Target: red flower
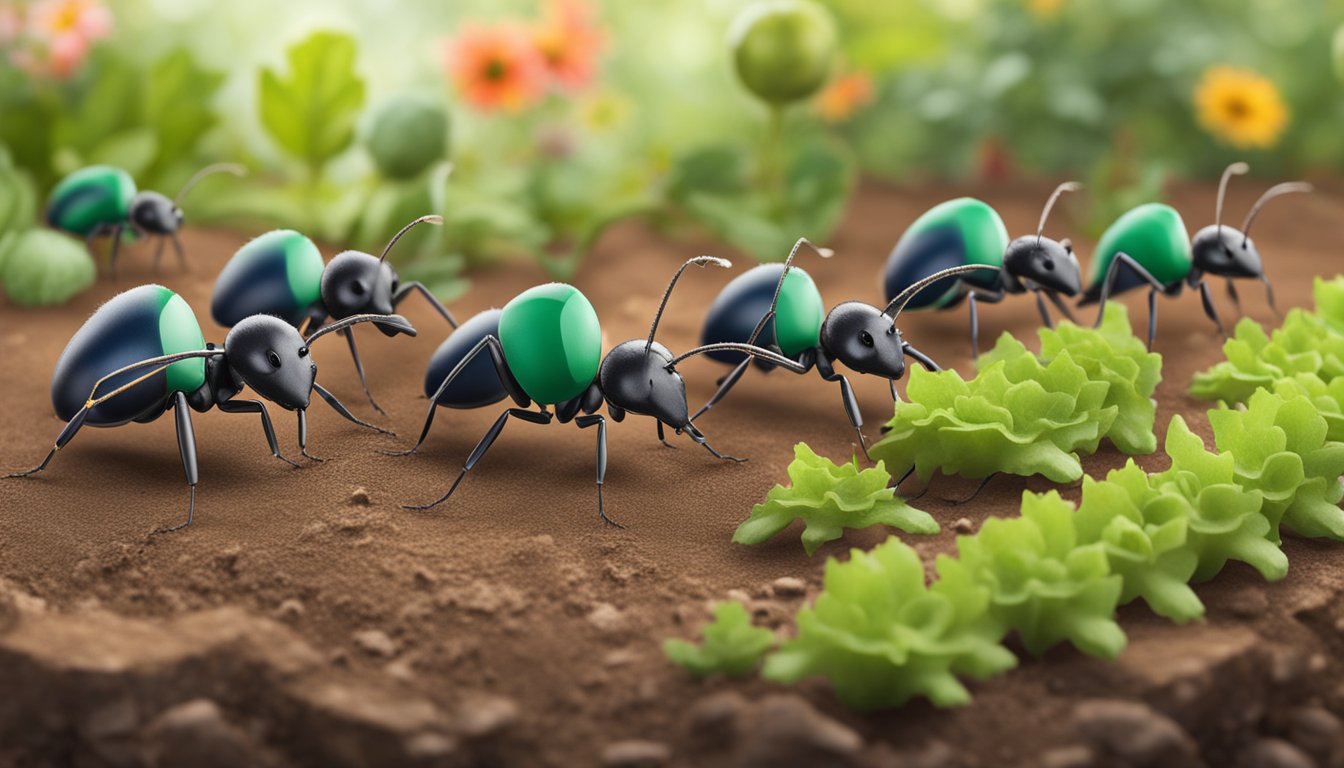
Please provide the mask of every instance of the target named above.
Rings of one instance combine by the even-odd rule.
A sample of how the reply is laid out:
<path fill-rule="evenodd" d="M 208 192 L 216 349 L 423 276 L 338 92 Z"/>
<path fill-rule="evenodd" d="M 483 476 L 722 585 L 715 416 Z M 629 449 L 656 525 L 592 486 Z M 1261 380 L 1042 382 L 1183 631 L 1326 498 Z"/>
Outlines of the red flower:
<path fill-rule="evenodd" d="M 546 0 L 541 21 L 534 30 L 533 39 L 552 80 L 564 89 L 578 90 L 588 86 L 595 78 L 598 59 L 604 44 L 602 32 L 593 19 L 591 9 L 583 0 Z"/>
<path fill-rule="evenodd" d="M 544 94 L 547 68 L 545 62 L 530 38 L 528 30 L 516 24 L 502 24 L 493 26 L 468 25 L 463 27 L 456 39 L 449 42 L 445 54 L 445 65 L 463 99 L 472 106 L 485 111 L 502 110 L 516 112 L 536 102 Z"/>

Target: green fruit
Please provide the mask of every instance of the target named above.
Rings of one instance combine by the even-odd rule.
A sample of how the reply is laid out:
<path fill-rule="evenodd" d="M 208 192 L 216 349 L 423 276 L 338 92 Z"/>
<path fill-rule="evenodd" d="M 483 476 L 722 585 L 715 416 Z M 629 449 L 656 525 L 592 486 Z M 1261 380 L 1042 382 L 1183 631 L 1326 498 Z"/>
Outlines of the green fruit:
<path fill-rule="evenodd" d="M 829 76 L 838 45 L 838 33 L 833 19 L 828 11 L 811 0 L 763 0 L 744 9 L 734 22 L 729 38 L 738 75 L 745 86 L 761 99 L 776 106 L 806 98 L 818 91 Z"/>
<path fill-rule="evenodd" d="M 385 176 L 395 179 L 413 178 L 447 155 L 449 128 L 447 115 L 440 106 L 428 100 L 414 96 L 401 96 L 383 105 L 373 117 L 365 142 L 367 148 L 379 171 Z"/>
<path fill-rule="evenodd" d="M 3 274 L 4 290 L 15 304 L 32 306 L 63 303 L 92 285 L 96 278 L 96 267 L 82 242 L 49 229 L 34 229 L 20 234 L 6 252 Z"/>

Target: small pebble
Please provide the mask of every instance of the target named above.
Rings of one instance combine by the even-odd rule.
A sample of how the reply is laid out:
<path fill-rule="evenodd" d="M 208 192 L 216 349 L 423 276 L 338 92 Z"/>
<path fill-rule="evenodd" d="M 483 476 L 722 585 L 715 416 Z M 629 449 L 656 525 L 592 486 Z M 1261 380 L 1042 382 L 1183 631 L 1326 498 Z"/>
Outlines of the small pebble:
<path fill-rule="evenodd" d="M 351 505 L 360 506 L 368 506 L 371 502 L 369 492 L 363 486 L 354 488 L 350 496 L 349 501 Z"/>
<path fill-rule="evenodd" d="M 388 635 L 381 630 L 371 629 L 356 632 L 352 637 L 355 644 L 359 649 L 372 656 L 384 658 L 393 658 L 397 652 L 396 645 Z"/>
<path fill-rule="evenodd" d="M 780 598 L 789 598 L 803 596 L 806 592 L 806 584 L 802 579 L 787 576 L 775 579 L 771 584 L 771 590 L 774 596 Z"/>
<path fill-rule="evenodd" d="M 953 531 L 959 534 L 971 534 L 974 530 L 974 525 L 970 519 L 965 517 L 963 517 L 954 521 L 951 525 Z"/>
<path fill-rule="evenodd" d="M 602 765 L 608 768 L 659 768 L 668 764 L 671 758 L 671 751 L 667 745 L 659 742 L 640 740 L 626 740 L 607 745 L 602 754 Z"/>

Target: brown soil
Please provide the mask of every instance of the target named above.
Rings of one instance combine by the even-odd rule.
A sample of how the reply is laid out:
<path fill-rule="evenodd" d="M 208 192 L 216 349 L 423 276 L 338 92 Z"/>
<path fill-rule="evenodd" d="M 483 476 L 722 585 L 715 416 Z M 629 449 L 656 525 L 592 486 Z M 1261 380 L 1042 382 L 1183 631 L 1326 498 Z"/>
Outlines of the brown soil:
<path fill-rule="evenodd" d="M 372 383 L 400 439 L 365 433 L 319 405 L 312 408 L 311 448 L 331 460 L 294 471 L 268 456 L 256 418 L 213 412 L 195 417 L 201 473 L 196 525 L 181 534 L 150 537 L 152 528 L 179 521 L 187 501 L 171 421 L 82 432 L 42 476 L 0 485 L 0 764 L 541 765 L 782 764 L 955 765 L 1227 764 L 1234 758 L 1306 757 L 1323 766 L 1344 761 L 1344 652 L 1343 545 L 1288 539 L 1291 574 L 1272 586 L 1238 564 L 1198 591 L 1209 607 L 1208 621 L 1177 628 L 1136 606 L 1121 612 L 1131 647 L 1113 664 L 1061 649 L 974 689 L 973 705 L 947 713 L 919 703 L 873 717 L 850 714 L 819 682 L 784 690 L 757 680 L 696 683 L 661 657 L 662 639 L 696 634 L 711 601 L 733 595 L 750 600 L 760 622 L 787 630 L 792 611 L 818 591 L 825 559 L 880 542 L 888 531 L 853 532 L 809 559 L 790 533 L 753 550 L 729 543 L 732 530 L 784 474 L 797 440 L 839 460 L 855 450 L 835 385 L 810 377 L 752 374 L 700 424 L 719 449 L 752 458 L 743 466 L 719 462 L 682 437 L 677 451 L 658 445 L 651 421 L 637 416 L 611 427 L 606 501 L 624 531 L 601 525 L 594 510 L 592 431 L 513 423 L 450 503 L 431 513 L 404 512 L 396 505 L 437 498 L 500 409 L 442 412 L 420 456 L 389 459 L 374 450 L 405 445 L 422 421 L 422 368 L 447 328 L 414 300 L 405 311 L 422 333 L 414 340 L 361 334 Z M 0 304 L 0 468 L 28 467 L 43 455 L 60 429 L 48 403 L 48 377 L 68 336 L 119 287 L 105 281 L 66 307 L 31 311 Z M 575 280 L 599 310 L 608 344 L 644 335 L 665 281 L 681 260 L 697 253 L 731 254 L 707 241 L 674 241 L 635 225 L 613 231 Z M 879 299 L 878 270 L 901 225 L 954 190 L 867 188 L 832 244 L 839 256 L 828 262 L 802 257 L 829 302 Z M 1337 192 L 1276 203 L 1256 227 L 1283 306 L 1310 304 L 1311 275 L 1334 269 L 1341 196 Z M 1207 437 L 1204 404 L 1184 394 L 1190 375 L 1221 358 L 1218 341 L 1189 293 L 1160 305 L 1159 435 L 1176 412 Z M 1051 487 L 1041 479 L 997 478 L 972 505 L 946 502 L 971 491 L 971 481 L 941 478 L 919 504 L 945 524 L 940 536 L 906 538 L 928 559 L 953 547 L 953 520 L 1015 515 L 1021 490 Z M 185 237 L 195 269 L 161 276 L 207 320 L 211 279 L 244 235 L 193 230 Z M 682 280 L 658 337 L 675 351 L 694 345 L 704 310 L 730 274 L 695 270 Z M 965 314 L 903 317 L 905 336 L 944 364 L 968 370 Z M 530 264 L 483 270 L 454 310 L 463 318 L 544 279 Z M 1028 185 L 974 190 L 1002 212 L 1013 233 L 1031 231 L 1048 186 Z M 342 344 L 316 348 L 322 380 L 361 415 L 369 414 Z M 981 312 L 985 347 L 1004 329 L 1035 342 L 1036 309 L 1021 298 Z M 891 411 L 885 382 L 854 377 L 871 436 Z M 721 369 L 703 357 L 683 364 L 693 403 L 707 398 Z M 1173 201 L 1195 225 L 1212 213 L 1213 189 L 1176 189 Z M 120 288 L 154 279 L 141 252 L 130 255 Z M 804 580 L 808 598 L 775 593 L 770 584 L 784 576 Z M 1113 450 L 1084 460 L 1094 476 L 1124 462 Z M 297 454 L 293 419 L 278 413 L 283 451 Z M 1229 210 L 1244 212 L 1257 190 L 1235 184 Z M 1258 290 L 1242 293 L 1252 316 L 1269 317 Z M 1143 294 L 1126 296 L 1137 329 L 1144 319 Z"/>

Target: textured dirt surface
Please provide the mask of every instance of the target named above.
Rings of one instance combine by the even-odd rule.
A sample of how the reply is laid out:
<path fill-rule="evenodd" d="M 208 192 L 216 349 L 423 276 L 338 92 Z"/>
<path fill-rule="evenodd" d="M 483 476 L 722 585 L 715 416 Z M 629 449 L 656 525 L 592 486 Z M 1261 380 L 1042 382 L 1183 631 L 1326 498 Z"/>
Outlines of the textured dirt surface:
<path fill-rule="evenodd" d="M 187 499 L 171 421 L 82 432 L 41 477 L 0 483 L 0 764 L 155 765 L 1046 765 L 1344 765 L 1344 598 L 1343 545 L 1288 539 L 1291 574 L 1272 586 L 1238 564 L 1198 591 L 1210 609 L 1207 621 L 1177 628 L 1134 606 L 1121 613 L 1132 644 L 1117 663 L 1102 663 L 1064 648 L 974 689 L 974 705 L 947 713 L 918 703 L 876 717 L 849 714 L 819 682 L 784 690 L 757 680 L 696 683 L 662 659 L 661 639 L 696 634 L 712 599 L 747 599 L 761 623 L 786 629 L 792 612 L 819 589 L 824 559 L 880 542 L 886 531 L 853 532 L 809 560 L 791 535 L 751 550 L 730 544 L 731 531 L 784 472 L 798 439 L 837 459 L 855 450 L 835 386 L 814 377 L 754 374 L 699 424 L 718 448 L 753 459 L 742 466 L 717 461 L 682 437 L 677 451 L 658 445 L 650 421 L 636 416 L 611 426 L 607 511 L 628 528 L 604 527 L 595 514 L 592 431 L 513 423 L 450 503 L 431 513 L 404 512 L 396 505 L 437 498 L 499 410 L 442 411 L 420 456 L 389 459 L 374 450 L 403 446 L 420 426 L 423 365 L 448 329 L 414 299 L 405 311 L 422 332 L 415 340 L 360 332 L 372 384 L 401 438 L 368 434 L 314 405 L 310 448 L 330 461 L 293 470 L 268 455 L 255 417 L 214 412 L 195 417 L 202 478 L 195 526 L 171 537 L 148 534 L 183 515 Z M 68 336 L 117 286 L 105 281 L 65 308 L 26 311 L 0 303 L 0 468 L 22 468 L 40 459 L 61 427 L 50 411 L 48 377 Z M 644 335 L 666 280 L 682 259 L 698 253 L 738 256 L 708 241 L 676 241 L 634 225 L 612 231 L 575 281 L 598 308 L 608 345 Z M 852 297 L 877 302 L 881 263 L 902 226 L 936 201 L 967 190 L 867 188 L 834 241 L 835 260 L 803 259 L 830 305 Z M 1337 271 L 1343 196 L 1338 189 L 1269 208 L 1256 230 L 1283 306 L 1310 304 L 1310 276 Z M 1203 404 L 1183 394 L 1191 374 L 1220 358 L 1217 339 L 1189 294 L 1161 305 L 1158 431 L 1178 412 L 1208 437 Z M 929 560 L 952 547 L 954 521 L 1016 514 L 1021 490 L 1050 487 L 1041 480 L 996 479 L 973 504 L 953 506 L 974 484 L 940 477 L 919 504 L 945 524 L 940 536 L 907 538 Z M 160 276 L 195 307 L 211 341 L 224 338 L 207 318 L 212 277 L 245 236 L 193 230 L 185 237 L 195 269 Z M 679 285 L 658 338 L 676 352 L 694 345 L 705 308 L 731 273 L 694 270 Z M 905 336 L 944 364 L 969 370 L 964 314 L 903 317 Z M 463 318 L 544 279 L 530 264 L 484 270 L 453 309 Z M 972 189 L 1001 211 L 1015 235 L 1033 230 L 1048 185 Z M 370 416 L 343 345 L 326 341 L 313 350 L 322 381 L 363 416 Z M 1035 307 L 1020 299 L 982 311 L 984 345 L 1005 329 L 1035 341 Z M 884 381 L 854 378 L 872 438 L 891 407 Z M 1212 187 L 1174 189 L 1173 200 L 1194 227 L 1212 218 Z M 721 369 L 700 358 L 682 365 L 694 403 L 708 396 Z M 154 279 L 143 251 L 128 256 L 120 288 Z M 1263 184 L 1237 183 L 1228 204 L 1239 216 Z M 283 450 L 298 454 L 292 415 L 275 413 Z M 1086 261 L 1091 244 L 1064 215 L 1051 232 L 1074 237 Z M 1111 450 L 1083 461 L 1093 475 L 1124 462 Z M 1244 288 L 1250 314 L 1270 317 L 1258 290 Z M 1143 296 L 1126 296 L 1137 325 L 1143 319 Z"/>

